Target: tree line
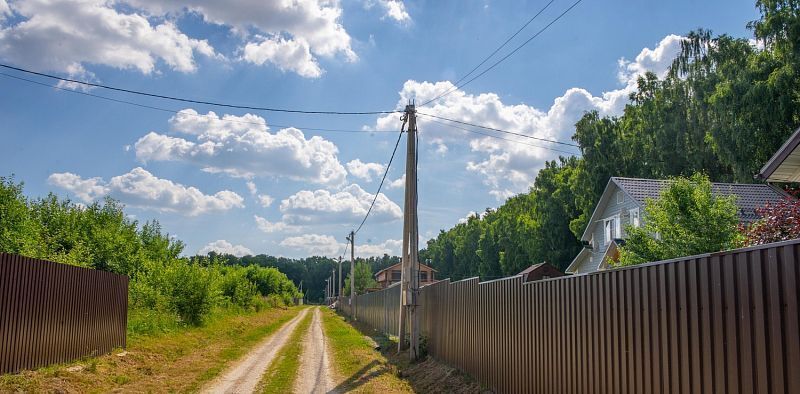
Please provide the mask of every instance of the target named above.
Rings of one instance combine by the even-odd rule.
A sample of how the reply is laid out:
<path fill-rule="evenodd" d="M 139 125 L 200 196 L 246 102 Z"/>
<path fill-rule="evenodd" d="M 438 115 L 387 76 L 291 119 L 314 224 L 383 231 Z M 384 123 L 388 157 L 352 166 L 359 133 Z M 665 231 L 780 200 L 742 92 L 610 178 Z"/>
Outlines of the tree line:
<path fill-rule="evenodd" d="M 296 259 L 283 257 L 277 257 L 264 254 L 249 256 L 238 257 L 231 255 L 221 255 L 211 252 L 209 257 L 219 260 L 230 266 L 249 266 L 272 267 L 286 274 L 289 279 L 298 285 L 302 283 L 306 301 L 314 303 L 323 302 L 325 295 L 326 281 L 334 271 L 338 283 L 338 259 L 328 257 L 316 256 Z M 385 254 L 379 257 L 355 258 L 356 274 L 356 294 L 363 294 L 365 289 L 377 285 L 372 276 L 378 271 L 400 262 L 400 257 Z M 350 259 L 342 259 L 342 277 L 345 287 L 343 294 L 349 294 Z M 198 256 L 194 259 L 201 259 L 206 257 Z"/>
<path fill-rule="evenodd" d="M 597 112 L 586 113 L 576 124 L 573 139 L 580 147 L 581 157 L 563 157 L 545 164 L 528 192 L 510 198 L 498 209 L 488 209 L 483 213 L 438 234 L 421 253 L 421 259 L 438 270 L 440 278 L 460 279 L 473 276 L 489 279 L 515 274 L 532 264 L 546 261 L 564 270 L 581 248 L 579 239 L 610 177 L 615 176 L 648 178 L 689 177 L 699 172 L 716 182 L 754 183 L 754 175 L 800 123 L 800 3 L 787 0 L 760 0 L 755 3 L 761 18 L 747 24 L 755 40 L 714 34 L 701 29 L 689 33 L 667 75 L 661 79 L 651 73 L 641 76 L 622 115 L 601 117 Z"/>
<path fill-rule="evenodd" d="M 278 269 L 271 267 L 250 266 L 246 267 L 226 265 L 224 260 L 215 256 L 194 258 L 181 257 L 184 247 L 184 243 L 163 232 L 158 221 L 139 223 L 126 215 L 121 204 L 110 198 L 86 206 L 59 198 L 52 193 L 42 198 L 28 199 L 23 193 L 23 184 L 15 181 L 13 177 L 0 177 L 0 252 L 11 253 L 125 275 L 129 276 L 129 331 L 136 333 L 151 333 L 183 325 L 199 325 L 216 313 L 237 313 L 291 304 L 302 296 L 293 282 Z"/>

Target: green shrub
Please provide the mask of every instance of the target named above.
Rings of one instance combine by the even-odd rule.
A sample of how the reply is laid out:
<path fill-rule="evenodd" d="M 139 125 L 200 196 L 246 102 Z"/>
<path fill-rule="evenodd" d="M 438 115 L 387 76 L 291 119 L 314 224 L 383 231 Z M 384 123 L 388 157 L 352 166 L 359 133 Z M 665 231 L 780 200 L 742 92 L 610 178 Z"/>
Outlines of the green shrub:
<path fill-rule="evenodd" d="M 218 273 L 214 270 L 208 269 L 179 260 L 175 260 L 167 265 L 164 283 L 168 292 L 171 308 L 186 322 L 193 325 L 198 325 L 202 323 L 204 317 L 218 301 L 219 293 L 216 284 Z"/>
<path fill-rule="evenodd" d="M 228 268 L 223 270 L 223 276 L 220 282 L 220 287 L 222 295 L 233 305 L 246 309 L 253 307 L 260 297 L 255 284 L 248 280 L 243 268 Z"/>

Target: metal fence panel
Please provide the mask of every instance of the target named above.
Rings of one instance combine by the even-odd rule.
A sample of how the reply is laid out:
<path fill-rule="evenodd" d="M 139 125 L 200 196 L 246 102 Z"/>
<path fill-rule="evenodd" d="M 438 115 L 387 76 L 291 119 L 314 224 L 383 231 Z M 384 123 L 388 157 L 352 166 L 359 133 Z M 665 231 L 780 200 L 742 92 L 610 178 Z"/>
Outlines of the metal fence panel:
<path fill-rule="evenodd" d="M 71 360 L 85 356 L 101 354 L 126 345 L 128 277 L 111 273 L 72 266 L 10 254 L 0 253 L 0 373 L 8 373 Z"/>
<path fill-rule="evenodd" d="M 677 259 L 615 270 L 522 284 L 520 276 L 480 283 L 476 278 L 452 283 L 447 280 L 420 289 L 421 328 L 430 355 L 461 369 L 498 392 L 632 392 L 641 393 L 702 392 L 742 393 L 747 392 L 800 393 L 800 295 L 797 287 L 800 282 L 800 239 L 774 244 Z M 373 327 L 396 336 L 399 307 L 399 286 L 358 297 L 358 318 Z M 10 290 L 0 282 L 0 296 Z M 7 335 L 0 326 L 0 337 Z M 351 313 L 345 304 L 343 313 Z"/>

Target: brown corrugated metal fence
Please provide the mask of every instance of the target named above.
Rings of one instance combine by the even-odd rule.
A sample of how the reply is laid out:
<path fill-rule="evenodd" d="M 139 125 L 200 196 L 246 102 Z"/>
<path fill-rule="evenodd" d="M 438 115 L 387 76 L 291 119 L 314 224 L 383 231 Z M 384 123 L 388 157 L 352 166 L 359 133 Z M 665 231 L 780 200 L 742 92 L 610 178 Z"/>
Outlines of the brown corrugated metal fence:
<path fill-rule="evenodd" d="M 77 267 L 15 255 L 0 253 L 0 373 L 8 373 L 71 360 L 85 356 L 105 353 L 116 347 L 124 347 L 126 343 L 128 285 L 128 277 L 107 272 Z"/>
<path fill-rule="evenodd" d="M 480 283 L 475 279 L 451 283 L 447 280 L 420 289 L 422 331 L 431 355 L 461 369 L 498 392 L 645 393 L 800 393 L 800 327 L 799 323 L 800 239 L 776 244 L 691 257 L 590 274 L 525 283 L 518 277 Z M 396 335 L 399 304 L 399 286 L 358 297 L 358 319 L 377 329 Z"/>

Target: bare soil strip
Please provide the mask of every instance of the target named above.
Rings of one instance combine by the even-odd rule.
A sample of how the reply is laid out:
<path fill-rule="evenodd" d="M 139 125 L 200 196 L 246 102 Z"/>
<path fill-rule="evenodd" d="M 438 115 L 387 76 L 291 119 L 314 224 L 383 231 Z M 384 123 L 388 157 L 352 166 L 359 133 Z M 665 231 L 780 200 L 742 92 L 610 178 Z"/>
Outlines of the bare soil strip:
<path fill-rule="evenodd" d="M 315 308 L 313 312 L 313 319 L 308 331 L 303 340 L 303 348 L 298 378 L 295 382 L 294 392 L 302 394 L 310 393 L 315 394 L 321 394 L 333 392 L 334 385 L 331 377 L 329 359 L 329 352 L 327 348 L 327 342 L 322 327 L 322 323 L 321 314 L 319 308 Z"/>
<path fill-rule="evenodd" d="M 272 361 L 279 352 L 303 317 L 309 312 L 305 309 L 282 327 L 274 334 L 255 347 L 245 356 L 219 377 L 210 383 L 202 392 L 206 393 L 252 393 Z"/>

